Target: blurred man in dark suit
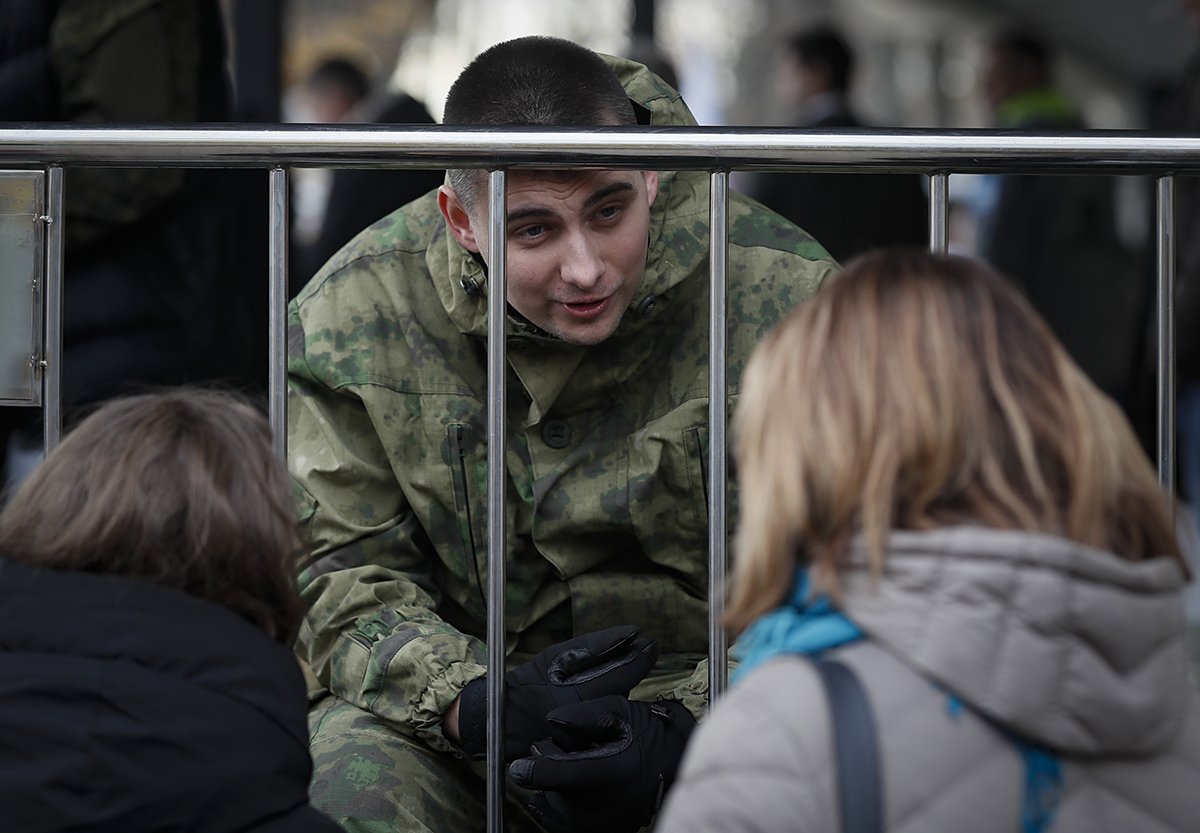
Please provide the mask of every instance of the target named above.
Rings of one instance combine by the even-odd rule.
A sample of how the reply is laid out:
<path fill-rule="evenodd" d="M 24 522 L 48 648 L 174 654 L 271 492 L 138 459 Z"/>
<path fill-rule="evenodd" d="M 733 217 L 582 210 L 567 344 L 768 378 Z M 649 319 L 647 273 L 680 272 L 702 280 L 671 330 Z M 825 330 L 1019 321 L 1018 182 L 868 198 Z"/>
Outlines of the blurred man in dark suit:
<path fill-rule="evenodd" d="M 869 248 L 892 245 L 924 245 L 927 241 L 927 206 L 920 179 L 917 175 L 834 173 L 828 174 L 779 174 L 766 177 L 756 196 L 765 204 L 821 240 L 833 256 L 842 262 Z M 793 125 L 812 128 L 852 129 L 867 127 L 852 110 L 848 97 L 854 66 L 854 54 L 845 39 L 832 28 L 823 26 L 799 32 L 789 39 L 776 78 L 776 96 L 794 111 Z"/>

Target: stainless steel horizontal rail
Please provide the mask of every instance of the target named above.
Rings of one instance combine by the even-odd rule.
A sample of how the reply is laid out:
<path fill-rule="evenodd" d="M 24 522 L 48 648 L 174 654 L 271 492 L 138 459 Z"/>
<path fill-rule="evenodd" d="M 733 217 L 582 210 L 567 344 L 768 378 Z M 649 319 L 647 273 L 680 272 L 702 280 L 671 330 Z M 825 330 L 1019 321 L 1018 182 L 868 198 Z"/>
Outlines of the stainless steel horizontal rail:
<path fill-rule="evenodd" d="M 1135 174 L 1200 173 L 1200 137 L 1129 131 L 1081 131 L 1051 134 L 990 130 L 901 130 L 825 131 L 771 128 L 536 128 L 472 129 L 438 126 L 395 128 L 387 126 L 233 126 L 229 125 L 94 127 L 55 125 L 12 125 L 0 130 L 0 165 L 168 166 L 175 167 L 300 167 L 427 168 L 464 167 L 649 167 L 692 170 L 729 169 L 815 171 L 822 170 L 952 172 L 1110 172 Z"/>

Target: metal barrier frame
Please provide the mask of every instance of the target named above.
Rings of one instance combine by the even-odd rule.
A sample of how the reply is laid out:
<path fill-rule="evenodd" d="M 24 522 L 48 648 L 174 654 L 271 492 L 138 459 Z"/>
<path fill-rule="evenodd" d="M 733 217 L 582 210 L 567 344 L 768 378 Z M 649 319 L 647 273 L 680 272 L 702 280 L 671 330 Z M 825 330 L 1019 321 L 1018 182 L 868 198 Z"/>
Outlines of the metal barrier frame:
<path fill-rule="evenodd" d="M 0 322 L 8 325 L 19 316 L 28 330 L 28 340 L 22 342 L 24 356 L 6 355 L 4 361 L 17 360 L 7 368 L 24 365 L 21 380 L 15 383 L 26 391 L 20 394 L 11 378 L 0 379 L 0 407 L 40 407 L 42 403 L 41 365 L 43 361 L 45 280 L 46 273 L 46 231 L 50 219 L 46 205 L 48 176 L 43 170 L 0 170 L 0 223 L 25 225 L 27 242 L 31 245 L 29 271 L 17 270 L 16 277 L 0 275 L 0 301 L 9 301 L 4 296 L 4 289 L 25 295 L 27 302 L 14 304 L 18 314 L 14 317 L 11 311 L 0 310 Z M 17 195 L 24 185 L 32 201 L 23 204 Z M 0 271 L 7 261 L 0 257 Z M 0 333 L 0 341 L 4 335 L 11 337 L 11 333 Z M 4 243 L 12 239 L 5 236 Z"/>
<path fill-rule="evenodd" d="M 1101 173 L 1157 176 L 1156 227 L 1157 461 L 1160 483 L 1173 493 L 1175 444 L 1174 314 L 1175 256 L 1175 175 L 1200 173 L 1200 138 L 1125 131 L 1091 131 L 1062 134 L 978 130 L 966 131 L 890 130 L 839 132 L 726 128 L 470 129 L 434 126 L 400 130 L 383 127 L 142 127 L 100 128 L 32 125 L 0 130 L 0 166 L 47 168 L 50 227 L 47 256 L 46 363 L 43 377 L 47 451 L 59 441 L 61 420 L 60 394 L 63 166 L 269 168 L 270 255 L 269 266 L 270 341 L 269 408 L 277 455 L 286 458 L 287 171 L 288 167 L 477 168 L 489 170 L 489 321 L 505 321 L 505 170 L 589 167 L 709 171 L 710 175 L 710 228 L 722 232 L 710 234 L 710 473 L 709 494 L 709 613 L 710 701 L 719 697 L 727 684 L 726 643 L 720 621 L 724 607 L 727 475 L 726 295 L 728 174 L 731 170 L 811 172 L 922 173 L 929 177 L 929 249 L 946 252 L 948 241 L 949 176 L 954 173 Z M 502 761 L 503 677 L 505 654 L 505 370 L 507 363 L 504 327 L 488 327 L 488 758 Z M 490 765 L 487 780 L 488 831 L 503 830 L 504 768 Z"/>

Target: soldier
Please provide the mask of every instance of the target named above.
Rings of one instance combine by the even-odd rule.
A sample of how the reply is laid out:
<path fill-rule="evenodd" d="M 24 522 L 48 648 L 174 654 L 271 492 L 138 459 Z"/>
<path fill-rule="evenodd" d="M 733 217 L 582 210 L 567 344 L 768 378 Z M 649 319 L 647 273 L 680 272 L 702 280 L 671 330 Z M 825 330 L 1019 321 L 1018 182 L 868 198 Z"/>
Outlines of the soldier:
<path fill-rule="evenodd" d="M 508 300 L 508 574 L 505 763 L 510 764 L 509 829 L 633 831 L 651 822 L 706 698 L 708 287 L 707 174 L 693 172 L 516 170 L 508 176 L 507 228 Z M 289 453 L 308 545 L 300 586 L 311 607 L 297 645 L 320 684 L 309 716 L 315 767 L 313 802 L 354 831 L 457 831 L 483 829 L 486 692 L 486 442 L 487 222 L 486 175 L 481 171 L 449 171 L 446 185 L 391 214 L 355 238 L 317 274 L 290 307 Z M 445 122 L 462 125 L 695 125 L 678 93 L 640 65 L 551 38 L 529 36 L 482 52 L 462 73 L 447 97 Z M 733 394 L 751 348 L 788 310 L 811 295 L 835 266 L 824 249 L 800 230 L 736 194 L 729 205 L 728 374 Z"/>

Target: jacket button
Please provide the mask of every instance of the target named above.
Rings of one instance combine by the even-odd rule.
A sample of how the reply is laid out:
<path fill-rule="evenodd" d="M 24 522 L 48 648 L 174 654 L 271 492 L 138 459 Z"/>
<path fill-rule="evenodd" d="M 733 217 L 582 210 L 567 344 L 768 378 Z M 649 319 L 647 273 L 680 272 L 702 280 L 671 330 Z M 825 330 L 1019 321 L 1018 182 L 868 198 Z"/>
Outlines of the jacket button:
<path fill-rule="evenodd" d="M 642 318 L 648 317 L 653 311 L 656 304 L 656 297 L 652 294 L 643 298 L 636 306 L 634 311 L 636 315 Z"/>
<path fill-rule="evenodd" d="M 541 430 L 541 436 L 546 445 L 552 448 L 560 449 L 570 445 L 572 432 L 568 421 L 561 419 L 549 419 L 543 423 Z"/>
<path fill-rule="evenodd" d="M 482 291 L 476 279 L 472 277 L 463 277 L 460 282 L 460 284 L 463 289 L 469 296 L 476 297 L 482 295 Z"/>

